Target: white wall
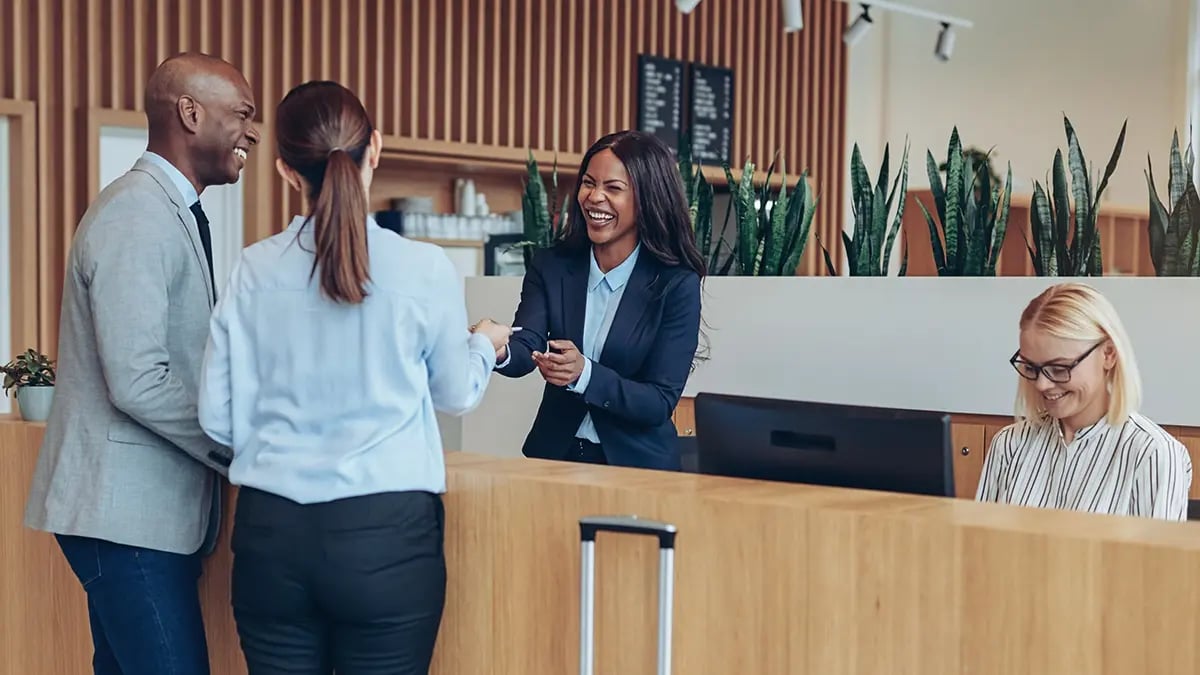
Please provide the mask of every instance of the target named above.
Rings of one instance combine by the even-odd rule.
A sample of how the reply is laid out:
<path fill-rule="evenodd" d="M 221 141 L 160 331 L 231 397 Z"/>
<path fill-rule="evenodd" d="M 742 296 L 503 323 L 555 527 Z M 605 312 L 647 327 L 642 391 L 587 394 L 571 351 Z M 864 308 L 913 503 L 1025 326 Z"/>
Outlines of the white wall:
<path fill-rule="evenodd" d="M 1005 416 L 1012 415 L 1018 376 L 1008 362 L 1017 347 L 1019 314 L 1030 299 L 1058 280 L 1037 277 L 983 278 L 731 278 L 710 278 L 706 283 L 703 311 L 710 343 L 710 359 L 697 367 L 683 392 L 687 397 L 703 391 L 791 399 Z M 1200 279 L 1105 278 L 1087 280 L 1112 300 L 1129 333 L 1139 363 L 1145 391 L 1142 412 L 1163 425 L 1200 426 L 1195 384 L 1200 380 L 1200 360 L 1194 356 L 1194 345 L 1200 344 L 1200 314 L 1179 309 L 1191 306 L 1200 291 Z M 482 405 L 461 420 L 443 419 L 447 447 L 517 456 L 541 397 L 543 382 L 536 372 L 518 381 L 494 375 Z M 510 322 L 519 298 L 521 278 L 468 278 L 467 303 L 470 320 L 488 317 Z"/>
<path fill-rule="evenodd" d="M 846 157 L 857 140 L 872 174 L 877 169 L 885 141 L 893 145 L 893 173 L 906 135 L 910 138 L 910 187 L 928 187 L 924 154 L 931 149 L 937 162 L 944 161 L 951 129 L 956 124 L 965 144 L 988 148 L 995 144 L 996 169 L 1003 175 L 1007 161 L 1012 163 L 1015 193 L 1031 194 L 1033 179 L 1044 180 L 1052 165 L 1055 149 L 1067 147 L 1061 118 L 1065 112 L 1078 132 L 1086 158 L 1099 172 L 1108 160 L 1124 117 L 1130 122 L 1120 164 L 1106 194 L 1106 203 L 1145 210 L 1148 196 L 1143 172 L 1148 152 L 1165 176 L 1171 133 L 1178 127 L 1183 143 L 1187 140 L 1188 55 L 1190 0 L 1118 0 L 1101 4 L 1091 0 L 904 0 L 909 4 L 973 20 L 974 28 L 960 29 L 952 59 L 942 63 L 932 55 L 939 25 L 923 18 L 874 10 L 875 27 L 849 51 Z M 857 17 L 857 5 L 851 5 L 850 21 Z"/>
<path fill-rule="evenodd" d="M 207 187 L 199 198 L 204 210 L 209 219 L 212 235 L 214 279 L 219 293 L 223 289 L 243 246 L 243 200 L 242 183 L 240 179 L 236 184 Z M 147 131 L 143 128 L 103 126 L 100 131 L 99 191 L 128 171 L 144 152 L 148 142 Z"/>
<path fill-rule="evenodd" d="M 9 123 L 6 117 L 0 116 L 0 363 L 6 363 L 14 356 L 11 340 L 11 244 L 11 202 L 9 193 L 10 183 L 10 150 Z M 12 412 L 11 398 L 0 394 L 0 414 Z"/>

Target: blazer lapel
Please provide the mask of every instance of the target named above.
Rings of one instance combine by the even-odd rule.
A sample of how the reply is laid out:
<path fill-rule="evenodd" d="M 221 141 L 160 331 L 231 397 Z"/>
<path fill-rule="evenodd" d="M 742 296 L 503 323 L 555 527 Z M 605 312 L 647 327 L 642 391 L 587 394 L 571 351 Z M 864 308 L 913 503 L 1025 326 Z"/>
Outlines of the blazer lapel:
<path fill-rule="evenodd" d="M 134 165 L 133 170 L 140 170 L 150 175 L 164 191 L 175 207 L 178 218 L 178 224 L 182 228 L 190 243 L 195 257 L 202 270 L 203 281 L 208 291 L 209 306 L 213 306 L 214 290 L 212 286 L 211 275 L 199 236 L 199 229 L 189 204 L 185 204 L 183 196 L 168 177 L 156 166 L 150 162 L 139 159 Z"/>
<path fill-rule="evenodd" d="M 584 264 L 579 264 L 578 259 L 567 266 L 567 272 L 562 279 L 562 315 L 564 319 L 564 328 L 567 336 L 550 335 L 548 339 L 561 339 L 565 337 L 573 342 L 578 349 L 582 350 L 587 296 L 588 264 L 586 258 L 582 258 Z"/>
<path fill-rule="evenodd" d="M 648 308 L 658 277 L 658 263 L 647 250 L 642 250 L 624 291 L 610 327 L 599 360 L 606 365 L 610 365 L 613 358 L 628 346 L 631 337 Z"/>

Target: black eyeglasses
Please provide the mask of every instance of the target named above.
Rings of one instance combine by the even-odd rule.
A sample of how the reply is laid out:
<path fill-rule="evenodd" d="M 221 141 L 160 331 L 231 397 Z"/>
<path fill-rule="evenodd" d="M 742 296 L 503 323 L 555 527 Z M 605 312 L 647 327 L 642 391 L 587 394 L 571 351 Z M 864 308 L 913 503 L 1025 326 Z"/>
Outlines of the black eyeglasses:
<path fill-rule="evenodd" d="M 1072 370 L 1084 360 L 1098 347 L 1106 342 L 1102 341 L 1095 344 L 1084 353 L 1069 364 L 1060 364 L 1038 365 L 1019 359 L 1019 350 L 1013 356 L 1010 361 L 1015 370 L 1024 378 L 1035 381 L 1043 374 L 1053 383 L 1067 383 L 1070 379 Z"/>

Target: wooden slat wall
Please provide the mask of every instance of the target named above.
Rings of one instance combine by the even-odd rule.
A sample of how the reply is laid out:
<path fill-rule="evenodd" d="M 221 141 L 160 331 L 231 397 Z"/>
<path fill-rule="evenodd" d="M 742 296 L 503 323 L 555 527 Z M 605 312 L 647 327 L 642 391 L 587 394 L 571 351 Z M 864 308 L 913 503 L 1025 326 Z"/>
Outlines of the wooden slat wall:
<path fill-rule="evenodd" d="M 650 53 L 733 68 L 736 82 L 734 165 L 749 156 L 764 169 L 777 148 L 794 176 L 807 167 L 822 198 L 814 226 L 827 242 L 837 243 L 841 220 L 846 53 L 840 37 L 847 6 L 834 0 L 805 0 L 805 29 L 785 35 L 778 0 L 705 0 L 688 16 L 677 11 L 672 0 L 133 0 L 0 0 L 0 97 L 37 102 L 39 170 L 38 218 L 45 237 L 39 250 L 40 342 L 54 351 L 63 266 L 71 235 L 87 204 L 85 119 L 88 109 L 141 110 L 144 81 L 159 61 L 181 50 L 201 50 L 219 55 L 240 67 L 256 92 L 265 144 L 253 154 L 245 175 L 247 242 L 275 233 L 300 204 L 275 175 L 270 158 L 273 109 L 289 88 L 310 78 L 334 78 L 357 90 L 392 146 L 419 147 L 427 154 L 455 154 L 468 147 L 473 157 L 503 157 L 518 166 L 527 149 L 578 157 L 597 136 L 634 124 L 636 55 Z M 821 273 L 813 245 L 801 271 Z"/>

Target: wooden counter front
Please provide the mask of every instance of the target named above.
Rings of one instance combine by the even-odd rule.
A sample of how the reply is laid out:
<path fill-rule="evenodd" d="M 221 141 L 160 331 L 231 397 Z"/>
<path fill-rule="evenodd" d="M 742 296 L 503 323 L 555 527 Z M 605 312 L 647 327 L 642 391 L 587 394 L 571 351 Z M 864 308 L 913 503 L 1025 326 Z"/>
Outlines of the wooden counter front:
<path fill-rule="evenodd" d="M 559 675 L 577 670 L 580 515 L 629 513 L 677 524 L 674 673 L 820 674 L 1200 673 L 1200 525 L 977 504 L 966 501 L 450 453 L 446 548 L 450 579 L 434 674 Z M 0 421 L 0 536 L 5 562 L 0 569 L 0 671 L 34 675 L 89 672 L 90 649 L 82 594 L 49 536 L 20 528 L 20 516 L 41 430 L 33 425 Z M 597 549 L 597 673 L 646 674 L 654 672 L 657 550 L 653 540 L 600 534 Z M 228 527 L 221 551 L 208 561 L 203 587 L 214 675 L 245 673 L 228 607 Z"/>

